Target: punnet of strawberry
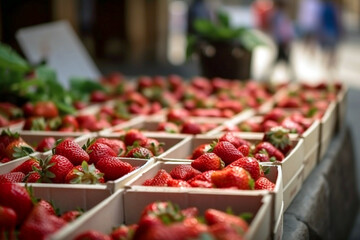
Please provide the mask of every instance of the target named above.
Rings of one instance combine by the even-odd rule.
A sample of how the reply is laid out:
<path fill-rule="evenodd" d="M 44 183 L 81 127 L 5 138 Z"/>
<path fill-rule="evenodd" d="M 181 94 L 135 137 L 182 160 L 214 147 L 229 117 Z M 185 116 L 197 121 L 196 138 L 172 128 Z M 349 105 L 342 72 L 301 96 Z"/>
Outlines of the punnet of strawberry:
<path fill-rule="evenodd" d="M 46 239 L 66 225 L 82 215 L 82 210 L 73 210 L 61 213 L 59 209 L 54 207 L 51 203 L 43 199 L 37 199 L 32 195 L 31 188 L 26 188 L 20 185 L 13 183 L 0 183 L 0 235 L 1 239 L 18 240 Z"/>
<path fill-rule="evenodd" d="M 151 240 L 155 239 L 160 240 L 166 240 L 173 239 L 177 240 L 194 239 L 228 239 L 239 240 L 243 238 L 249 228 L 249 222 L 252 217 L 248 214 L 236 215 L 230 209 L 226 212 L 212 208 L 205 210 L 204 215 L 200 217 L 199 210 L 195 207 L 190 207 L 185 209 L 181 209 L 176 205 L 170 202 L 154 202 L 147 205 L 144 209 L 138 222 L 130 225 L 122 225 L 115 228 L 109 234 L 100 232 L 95 230 L 89 230 L 76 236 L 74 240 L 97 239 L 108 239 Z"/>

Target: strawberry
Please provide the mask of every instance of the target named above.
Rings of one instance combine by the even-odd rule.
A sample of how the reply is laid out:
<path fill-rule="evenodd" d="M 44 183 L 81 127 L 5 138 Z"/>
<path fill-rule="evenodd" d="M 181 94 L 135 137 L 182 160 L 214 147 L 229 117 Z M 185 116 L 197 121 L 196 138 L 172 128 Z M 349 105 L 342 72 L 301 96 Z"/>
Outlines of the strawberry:
<path fill-rule="evenodd" d="M 277 107 L 282 108 L 299 108 L 301 106 L 301 102 L 299 98 L 296 96 L 288 96 L 280 99 L 276 104 Z"/>
<path fill-rule="evenodd" d="M 157 174 L 152 178 L 151 182 L 148 182 L 149 186 L 167 186 L 167 182 L 172 178 L 170 174 L 165 171 L 167 170 L 161 169 L 157 172 Z"/>
<path fill-rule="evenodd" d="M 202 155 L 203 154 L 208 152 L 211 148 L 211 144 L 205 143 L 207 144 L 202 144 L 197 147 L 196 148 L 192 153 L 191 159 L 196 159 Z"/>
<path fill-rule="evenodd" d="M 67 115 L 63 116 L 62 120 L 61 127 L 69 127 L 73 129 L 73 131 L 77 131 L 79 128 L 79 124 L 75 116 L 70 115 Z"/>
<path fill-rule="evenodd" d="M 6 130 L 2 130 L 0 137 L 0 157 L 5 156 L 5 150 L 8 145 L 12 142 L 20 139 L 20 134 L 16 132 L 12 132 L 8 129 L 4 129 Z"/>
<path fill-rule="evenodd" d="M 216 154 L 218 156 L 224 161 L 225 165 L 227 165 L 240 158 L 244 156 L 243 155 L 234 145 L 227 141 L 220 141 L 214 145 L 212 152 Z"/>
<path fill-rule="evenodd" d="M 233 166 L 235 166 L 244 168 L 247 172 L 248 171 L 251 176 L 254 180 L 256 180 L 260 177 L 264 175 L 263 169 L 262 168 L 256 158 L 250 157 L 243 157 L 233 162 L 225 168 L 235 167 Z"/>
<path fill-rule="evenodd" d="M 5 157 L 9 158 L 10 159 L 14 159 L 24 157 L 34 152 L 34 149 L 29 145 L 25 142 L 24 142 L 22 138 L 20 138 L 18 139 L 13 141 L 6 146 L 5 151 Z"/>
<path fill-rule="evenodd" d="M 25 174 L 27 174 L 32 171 L 34 171 L 34 167 L 36 169 L 41 169 L 39 161 L 35 158 L 30 158 L 30 159 L 25 161 L 20 165 L 13 169 L 11 172 L 21 172 Z"/>
<path fill-rule="evenodd" d="M 209 231 L 214 238 L 215 236 L 215 239 L 234 240 L 243 240 L 245 239 L 241 236 L 245 234 L 244 233 L 243 230 L 232 226 L 233 225 L 226 223 L 228 222 L 222 222 L 211 225 L 209 228 Z"/>
<path fill-rule="evenodd" d="M 54 118 L 58 116 L 59 114 L 58 109 L 54 103 L 55 102 L 47 101 L 42 101 L 35 103 L 33 109 L 33 116 L 48 118 Z"/>
<path fill-rule="evenodd" d="M 55 210 L 51 203 L 42 199 L 41 199 L 36 203 L 39 205 L 40 205 L 47 210 L 48 213 L 52 215 L 56 215 Z"/>
<path fill-rule="evenodd" d="M 80 129 L 86 129 L 90 131 L 95 131 L 100 130 L 96 128 L 97 120 L 95 115 L 89 114 L 82 114 L 77 116 L 76 117 L 76 121 L 78 122 L 79 128 Z"/>
<path fill-rule="evenodd" d="M 285 118 L 286 114 L 285 110 L 284 110 L 281 108 L 275 108 L 271 110 L 271 111 L 264 115 L 263 119 L 263 123 L 264 122 L 268 120 L 272 120 L 276 122 L 281 122 L 281 120 Z"/>
<path fill-rule="evenodd" d="M 238 150 L 244 155 L 242 156 L 246 156 L 244 157 L 248 156 L 250 153 L 250 146 L 249 146 L 245 144 L 241 145 L 239 148 L 238 146 Z"/>
<path fill-rule="evenodd" d="M 140 219 L 142 219 L 145 217 L 150 216 L 155 217 L 161 220 L 164 224 L 168 224 L 181 221 L 184 219 L 184 216 L 177 205 L 170 203 L 172 202 L 168 202 L 162 201 L 164 202 L 158 201 L 160 202 L 155 202 L 148 204 L 143 210 Z"/>
<path fill-rule="evenodd" d="M 266 190 L 273 191 L 275 187 L 275 184 L 273 183 L 265 177 L 262 177 L 258 178 L 255 182 L 255 189 L 258 190 Z"/>
<path fill-rule="evenodd" d="M 235 187 L 239 189 L 246 190 L 250 190 L 254 188 L 254 180 L 252 179 L 250 174 L 244 169 L 240 167 L 235 166 L 230 168 L 226 168 L 222 170 L 216 171 L 211 175 L 211 180 L 214 185 L 219 188 L 228 188 Z"/>
<path fill-rule="evenodd" d="M 134 148 L 130 148 L 130 149 L 125 156 L 125 157 L 130 158 L 150 159 L 150 158 L 154 156 L 154 155 L 149 149 L 142 147 L 132 147 Z"/>
<path fill-rule="evenodd" d="M 232 132 L 228 132 L 224 134 L 219 138 L 219 141 L 225 141 L 229 142 L 235 146 L 237 148 L 241 146 L 242 144 L 242 143 L 239 137 L 238 137 Z"/>
<path fill-rule="evenodd" d="M 238 125 L 239 130 L 243 132 L 261 132 L 261 125 L 257 122 L 250 119 L 242 122 Z"/>
<path fill-rule="evenodd" d="M 159 123 L 157 127 L 157 131 L 163 131 L 167 133 L 179 133 L 180 131 L 179 127 L 174 123 L 172 122 L 162 122 L 160 123 Z"/>
<path fill-rule="evenodd" d="M 154 156 L 157 156 L 163 153 L 164 151 L 163 147 L 164 143 L 161 143 L 157 140 L 153 138 L 145 138 L 139 142 L 139 146 L 146 148 L 150 150 Z"/>
<path fill-rule="evenodd" d="M 127 131 L 124 136 L 124 142 L 126 146 L 130 146 L 134 144 L 135 141 L 139 141 L 139 142 L 146 138 L 143 134 L 143 133 L 136 129 L 131 129 Z"/>
<path fill-rule="evenodd" d="M 181 210 L 181 214 L 184 215 L 185 219 L 190 218 L 194 218 L 198 217 L 199 213 L 199 209 L 195 207 L 189 207 L 185 209 L 183 209 Z"/>
<path fill-rule="evenodd" d="M 268 153 L 267 154 L 266 150 L 262 151 L 261 151 L 255 154 L 254 157 L 255 158 L 259 161 L 262 162 L 270 162 L 270 159 Z"/>
<path fill-rule="evenodd" d="M 117 157 L 108 157 L 102 159 L 97 162 L 95 166 L 100 172 L 104 173 L 104 177 L 106 181 L 111 180 L 115 180 L 127 174 L 133 170 L 133 167 L 129 163 L 122 161 Z"/>
<path fill-rule="evenodd" d="M 204 233 L 206 229 L 202 224 L 200 224 L 191 226 L 189 223 L 189 225 L 179 222 L 175 223 L 168 226 L 163 225 L 159 225 L 149 229 L 149 230 L 146 237 L 140 239 L 148 240 L 152 239 L 165 240 L 171 239 L 174 240 L 193 239 L 197 239 L 203 231 Z"/>
<path fill-rule="evenodd" d="M 205 218 L 208 224 L 210 225 L 214 225 L 220 223 L 225 223 L 229 224 L 232 228 L 239 230 L 241 230 L 237 232 L 247 233 L 246 232 L 249 228 L 249 226 L 247 222 L 241 218 L 237 216 L 233 215 L 214 209 L 207 209 L 205 212 Z"/>
<path fill-rule="evenodd" d="M 267 120 L 263 122 L 262 125 L 262 129 L 263 127 L 262 131 L 265 132 L 269 131 L 271 128 L 279 126 L 279 123 L 272 120 Z"/>
<path fill-rule="evenodd" d="M 5 127 L 10 125 L 10 121 L 5 117 L 0 114 L 0 127 Z"/>
<path fill-rule="evenodd" d="M 119 240 L 123 239 L 124 240 L 129 239 L 133 239 L 134 234 L 137 229 L 138 225 L 136 224 L 131 224 L 133 225 L 125 226 L 127 225 L 122 225 L 116 228 L 112 231 L 110 235 L 112 240 Z"/>
<path fill-rule="evenodd" d="M 273 157 L 278 161 L 282 161 L 285 157 L 284 157 L 283 153 L 270 143 L 268 142 L 261 142 L 257 144 L 254 151 L 255 154 L 260 152 L 263 150 L 265 150 L 268 154 L 270 158 Z"/>
<path fill-rule="evenodd" d="M 81 166 L 79 165 L 72 168 L 67 174 L 65 178 L 65 183 L 80 184 L 89 184 L 104 183 L 104 179 L 103 175 L 105 175 L 99 171 L 99 170 L 95 168 L 94 164 L 88 165 L 88 163 L 84 161 Z"/>
<path fill-rule="evenodd" d="M 54 233 L 64 226 L 66 225 L 66 221 L 56 216 L 49 213 L 47 209 L 42 205 L 38 203 L 33 208 L 31 212 L 26 220 L 20 229 L 19 239 L 27 240 L 34 239 L 46 239 L 50 235 Z"/>
<path fill-rule="evenodd" d="M 208 171 L 211 170 L 219 170 L 223 169 L 225 164 L 224 163 L 219 156 L 218 156 L 214 153 L 205 153 L 193 161 L 191 164 L 192 167 L 202 172 Z"/>
<path fill-rule="evenodd" d="M 126 151 L 126 147 L 124 142 L 118 139 L 99 138 L 98 138 L 95 142 L 98 142 L 104 144 L 108 146 L 115 152 L 117 156 L 122 156 L 124 155 Z"/>
<path fill-rule="evenodd" d="M 167 186 L 170 187 L 191 187 L 191 185 L 186 181 L 178 179 L 171 179 L 167 181 Z"/>
<path fill-rule="evenodd" d="M 188 121 L 183 122 L 181 126 L 179 127 L 181 128 L 180 132 L 186 134 L 201 134 L 203 132 L 201 127 L 200 124 L 194 122 L 190 120 Z"/>
<path fill-rule="evenodd" d="M 78 235 L 73 239 L 76 240 L 111 240 L 111 238 L 109 236 L 102 233 L 98 231 L 92 230 L 88 230 Z"/>
<path fill-rule="evenodd" d="M 292 146 L 289 134 L 289 130 L 286 129 L 282 127 L 273 127 L 275 128 L 271 128 L 270 131 L 265 132 L 265 133 L 262 140 L 263 141 L 269 142 L 282 152 L 285 155 L 291 150 Z"/>
<path fill-rule="evenodd" d="M 85 146 L 86 152 L 88 153 L 90 158 L 89 163 L 93 163 L 95 164 L 102 159 L 109 157 L 116 157 L 117 155 L 115 151 L 110 147 L 107 145 L 100 142 L 96 141 L 93 143 L 89 140 Z"/>
<path fill-rule="evenodd" d="M 186 121 L 186 119 L 190 116 L 189 112 L 185 109 L 179 108 L 174 108 L 169 110 L 166 116 L 167 121 L 177 123 L 175 124 L 180 124 Z"/>
<path fill-rule="evenodd" d="M 214 170 L 208 170 L 210 171 L 203 172 L 203 173 L 196 176 L 188 180 L 188 181 L 190 184 L 194 181 L 200 180 L 201 181 L 205 181 L 210 183 L 211 181 L 211 175 L 216 171 Z"/>
<path fill-rule="evenodd" d="M 70 210 L 72 211 L 68 211 L 62 214 L 60 217 L 67 222 L 68 222 L 68 223 L 73 221 L 79 217 L 83 214 L 83 211 L 77 210 Z"/>
<path fill-rule="evenodd" d="M 27 183 L 31 183 L 40 182 L 41 180 L 41 174 L 40 176 L 39 172 L 35 171 L 31 171 L 33 172 L 28 173 L 25 177 L 23 181 Z"/>
<path fill-rule="evenodd" d="M 201 172 L 195 169 L 190 165 L 186 165 L 179 165 L 172 169 L 170 173 L 171 177 L 175 179 L 178 179 L 186 181 L 200 174 L 201 174 Z"/>
<path fill-rule="evenodd" d="M 69 171 L 73 168 L 73 164 L 65 157 L 61 155 L 52 155 L 45 159 L 40 161 L 40 165 L 42 169 L 40 174 L 43 182 L 64 183 L 66 175 L 67 175 Z"/>
<path fill-rule="evenodd" d="M 79 165 L 84 161 L 89 161 L 90 158 L 88 153 L 79 146 L 74 140 L 70 139 L 65 139 L 56 146 L 54 150 L 54 154 L 61 155 L 65 157 L 70 160 L 70 162 L 74 165 Z"/>
<path fill-rule="evenodd" d="M 91 92 L 90 97 L 90 101 L 93 102 L 97 103 L 104 102 L 108 100 L 108 98 L 107 94 L 103 91 L 99 90 L 94 90 L 96 91 Z"/>
<path fill-rule="evenodd" d="M 42 139 L 38 145 L 37 144 L 36 151 L 42 152 L 45 152 L 50 150 L 54 148 L 56 141 L 57 140 L 53 137 L 47 137 L 43 139 Z"/>
<path fill-rule="evenodd" d="M 304 128 L 298 123 L 294 121 L 290 118 L 285 118 L 281 123 L 280 125 L 284 128 L 288 129 L 291 133 L 303 134 L 302 133 L 304 132 Z"/>
<path fill-rule="evenodd" d="M 11 240 L 16 239 L 15 237 L 16 217 L 17 219 L 16 212 L 11 208 L 0 206 L 0 239 L 7 239 Z"/>
<path fill-rule="evenodd" d="M 190 182 L 191 187 L 195 187 L 208 188 L 213 188 L 214 186 L 211 182 L 200 180 L 194 180 Z"/>
<path fill-rule="evenodd" d="M 0 184 L 0 196 L 2 196 L 0 199 L 0 205 L 6 207 L 12 208 L 16 213 L 17 217 L 17 221 L 16 219 L 17 224 L 21 224 L 29 214 L 33 208 L 33 204 L 29 194 L 26 189 L 22 186 L 17 184 L 11 183 L 3 183 L 5 184 Z"/>
<path fill-rule="evenodd" d="M 9 173 L 1 174 L 0 177 L 0 183 L 18 183 L 22 182 L 25 177 L 25 174 L 21 172 L 11 172 Z"/>

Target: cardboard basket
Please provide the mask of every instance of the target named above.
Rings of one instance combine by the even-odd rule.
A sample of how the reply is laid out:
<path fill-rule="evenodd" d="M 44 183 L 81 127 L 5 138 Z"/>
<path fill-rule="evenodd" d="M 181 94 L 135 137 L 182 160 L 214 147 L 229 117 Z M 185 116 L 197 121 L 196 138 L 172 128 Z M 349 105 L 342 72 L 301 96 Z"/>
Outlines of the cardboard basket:
<path fill-rule="evenodd" d="M 348 103 L 348 88 L 344 85 L 343 84 L 342 88 L 337 95 L 337 101 L 336 112 L 337 116 L 336 125 L 336 130 L 338 131 L 345 126 L 346 122 L 346 118 Z"/>
<path fill-rule="evenodd" d="M 294 175 L 287 185 L 284 185 L 283 197 L 284 203 L 284 212 L 287 209 L 297 194 L 300 190 L 302 186 L 304 179 L 303 170 L 304 172 L 304 166 L 301 166 Z"/>
<path fill-rule="evenodd" d="M 329 146 L 332 138 L 335 132 L 335 128 L 337 116 L 336 111 L 336 104 L 335 102 L 331 102 L 328 107 L 321 120 L 320 121 L 320 140 L 319 138 L 320 146 L 319 155 L 318 160 L 321 161 L 326 153 Z"/>
<path fill-rule="evenodd" d="M 206 209 L 213 208 L 224 211 L 230 206 L 235 214 L 239 214 L 245 212 L 253 213 L 253 217 L 248 231 L 245 236 L 246 239 L 269 239 L 271 235 L 271 196 L 267 195 L 252 194 L 240 196 L 233 192 L 225 193 L 221 195 L 210 193 L 202 193 L 170 192 L 166 193 L 160 192 L 149 192 L 138 190 L 129 189 L 124 192 L 124 196 L 122 196 L 122 192 L 118 192 L 102 202 L 90 211 L 86 213 L 83 218 L 66 228 L 64 228 L 50 239 L 72 239 L 81 233 L 89 229 L 100 231 L 106 234 L 110 233 L 114 227 L 120 226 L 122 224 L 130 224 L 137 223 L 145 206 L 156 201 L 170 201 L 180 206 L 180 208 L 195 207 L 199 209 L 200 215 L 203 215 Z"/>

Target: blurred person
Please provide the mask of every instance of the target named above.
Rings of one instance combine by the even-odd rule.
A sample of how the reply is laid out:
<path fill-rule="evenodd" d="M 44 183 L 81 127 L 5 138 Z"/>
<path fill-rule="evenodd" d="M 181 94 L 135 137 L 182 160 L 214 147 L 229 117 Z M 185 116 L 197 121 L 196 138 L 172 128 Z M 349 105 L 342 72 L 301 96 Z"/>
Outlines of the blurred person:
<path fill-rule="evenodd" d="M 301 38 L 304 40 L 305 46 L 310 53 L 313 53 L 317 43 L 318 30 L 319 26 L 321 9 L 322 9 L 322 4 L 321 0 L 301 0 L 300 3 L 297 15 L 297 22 L 299 29 Z"/>
<path fill-rule="evenodd" d="M 271 13 L 272 15 L 273 5 L 273 1 L 269 0 L 255 0 L 252 5 L 252 9 L 254 14 L 256 23 L 255 23 L 257 28 L 262 31 L 266 33 L 269 32 L 270 25 L 268 20 L 269 20 Z"/>
<path fill-rule="evenodd" d="M 271 15 L 269 20 L 270 28 L 270 33 L 277 47 L 277 55 L 268 73 L 268 76 L 271 76 L 275 67 L 281 62 L 285 63 L 287 68 L 288 74 L 290 81 L 295 80 L 295 73 L 293 69 L 292 65 L 290 61 L 290 50 L 291 44 L 295 36 L 294 30 L 293 23 L 286 11 L 286 5 L 285 0 L 278 0 L 274 2 L 274 8 Z"/>
<path fill-rule="evenodd" d="M 332 69 L 336 64 L 336 53 L 337 47 L 341 39 L 342 35 L 342 25 L 341 21 L 340 10 L 338 6 L 334 2 L 330 0 L 323 0 L 320 15 L 320 20 L 318 34 L 319 32 L 319 41 L 320 45 L 325 57 L 325 65 L 328 69 Z"/>

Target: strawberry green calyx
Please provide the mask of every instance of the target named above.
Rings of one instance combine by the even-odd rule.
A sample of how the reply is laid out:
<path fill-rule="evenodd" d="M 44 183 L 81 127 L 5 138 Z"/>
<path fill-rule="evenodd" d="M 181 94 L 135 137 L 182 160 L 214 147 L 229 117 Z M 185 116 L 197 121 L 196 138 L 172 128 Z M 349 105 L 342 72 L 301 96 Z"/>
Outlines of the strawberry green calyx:
<path fill-rule="evenodd" d="M 38 131 L 42 131 L 46 129 L 46 123 L 45 118 L 41 117 L 34 119 L 31 124 L 31 128 L 30 130 Z"/>
<path fill-rule="evenodd" d="M 267 141 L 269 142 L 284 153 L 285 152 L 286 153 L 291 147 L 291 142 L 289 134 L 289 130 L 280 126 L 279 126 L 271 128 L 268 132 L 267 131 L 264 135 L 263 141 Z"/>
<path fill-rule="evenodd" d="M 69 182 L 72 184 L 93 184 L 100 183 L 99 179 L 103 178 L 104 174 L 100 172 L 95 168 L 94 164 L 88 165 L 89 164 L 85 161 L 83 161 L 81 165 L 81 169 L 75 169 L 74 168 L 73 173 L 75 177 Z"/>
<path fill-rule="evenodd" d="M 21 147 L 16 147 L 15 146 L 13 155 L 14 159 L 24 157 L 30 155 L 32 153 L 34 153 L 34 149 L 32 147 L 28 146 L 19 146 Z"/>
<path fill-rule="evenodd" d="M 7 136 L 15 139 L 19 139 L 20 135 L 19 132 L 13 132 L 9 129 L 4 129 L 3 131 L 2 129 L 1 136 Z"/>
<path fill-rule="evenodd" d="M 157 217 L 159 219 L 166 225 L 170 225 L 171 223 L 183 221 L 185 217 L 184 216 L 181 212 L 179 207 L 175 204 L 173 204 L 170 202 L 166 202 L 166 205 L 160 202 L 156 204 L 156 208 L 149 212 L 148 215 Z"/>

